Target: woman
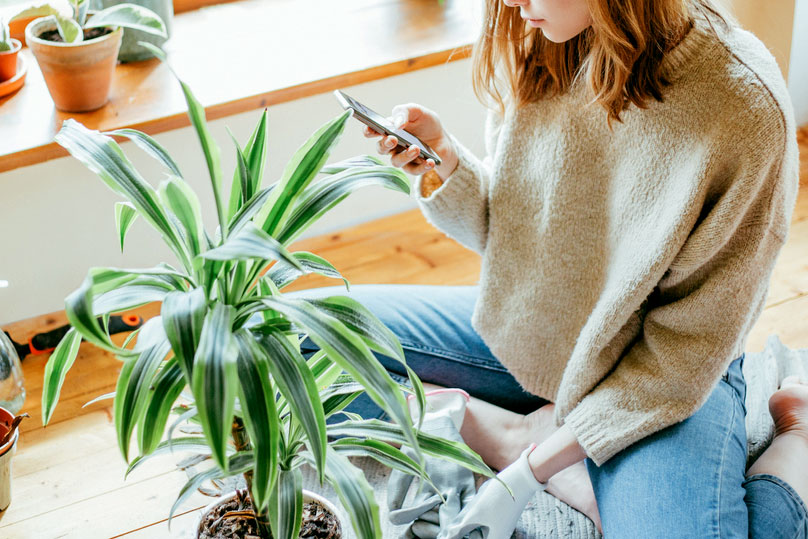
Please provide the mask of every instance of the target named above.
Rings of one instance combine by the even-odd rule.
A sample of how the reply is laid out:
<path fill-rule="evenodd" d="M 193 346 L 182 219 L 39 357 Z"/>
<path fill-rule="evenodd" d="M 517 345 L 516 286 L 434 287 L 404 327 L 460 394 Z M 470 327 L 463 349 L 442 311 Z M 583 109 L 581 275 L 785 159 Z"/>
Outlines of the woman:
<path fill-rule="evenodd" d="M 474 51 L 474 82 L 476 94 L 491 105 L 486 126 L 487 157 L 481 161 L 443 128 L 436 113 L 412 103 L 394 108 L 399 125 L 430 145 L 442 159 L 441 165 L 415 157 L 419 150 L 395 152 L 395 137 L 379 139 L 379 151 L 418 179 L 415 188 L 421 210 L 436 227 L 483 257 L 479 287 L 415 287 L 382 285 L 358 287 L 352 293 L 400 336 L 410 364 L 426 383 L 465 389 L 472 395 L 460 431 L 463 439 L 523 495 L 515 501 L 501 488 L 488 484 L 452 522 L 441 522 L 442 537 L 461 537 L 477 527 L 490 537 L 509 537 L 519 513 L 531 494 L 555 475 L 557 495 L 601 522 L 606 537 L 805 537 L 807 532 L 808 386 L 793 383 L 773 397 L 771 405 L 779 430 L 773 445 L 746 474 L 745 385 L 741 369 L 746 335 L 761 312 L 776 255 L 785 241 L 797 188 L 797 152 L 793 114 L 781 73 L 766 47 L 703 0 L 487 0 L 483 33 Z"/>

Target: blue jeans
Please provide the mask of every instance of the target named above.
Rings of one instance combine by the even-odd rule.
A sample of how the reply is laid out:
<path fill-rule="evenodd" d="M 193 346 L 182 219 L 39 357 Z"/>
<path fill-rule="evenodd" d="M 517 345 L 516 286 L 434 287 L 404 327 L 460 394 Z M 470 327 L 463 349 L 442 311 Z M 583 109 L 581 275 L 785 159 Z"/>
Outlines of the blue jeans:
<path fill-rule="evenodd" d="M 808 509 L 793 488 L 776 476 L 760 474 L 745 478 L 746 463 L 745 400 L 746 386 L 742 371 L 743 356 L 733 361 L 705 404 L 691 417 L 634 443 L 598 468 L 589 458 L 585 460 L 597 501 L 606 538 L 688 538 L 707 537 L 808 538 Z M 476 286 L 382 285 L 353 285 L 349 294 L 344 287 L 329 287 L 289 293 L 307 297 L 348 295 L 367 307 L 399 337 L 408 363 L 424 382 L 466 389 L 471 395 L 518 413 L 526 414 L 549 402 L 524 391 L 494 356 L 470 324 L 477 293 Z M 347 410 L 368 417 L 384 417 L 382 412 L 366 395 L 355 400 Z M 406 373 L 398 362 L 377 354 L 378 358 L 396 380 L 406 382 Z M 308 356 L 319 348 L 307 339 L 301 349 Z"/>

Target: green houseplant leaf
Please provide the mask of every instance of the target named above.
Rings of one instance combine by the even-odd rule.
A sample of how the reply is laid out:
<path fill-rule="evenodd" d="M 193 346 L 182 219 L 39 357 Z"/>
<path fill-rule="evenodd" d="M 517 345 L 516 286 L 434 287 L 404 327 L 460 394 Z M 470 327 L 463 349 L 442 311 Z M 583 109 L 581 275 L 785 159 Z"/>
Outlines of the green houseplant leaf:
<path fill-rule="evenodd" d="M 210 445 L 214 460 L 221 469 L 226 470 L 228 462 L 226 452 L 234 410 L 238 376 L 236 363 L 238 354 L 238 350 L 231 332 L 233 312 L 233 308 L 217 302 L 206 315 L 201 333 L 198 347 L 195 353 L 191 385 L 204 433 Z"/>
<path fill-rule="evenodd" d="M 127 3 L 112 6 L 96 13 L 85 23 L 83 23 L 84 28 L 113 27 L 120 27 L 129 28 L 164 37 L 167 37 L 165 26 L 160 17 L 152 11 L 142 6 Z"/>
<path fill-rule="evenodd" d="M 42 419 L 43 425 L 47 424 L 51 417 L 60 393 L 66 374 L 72 366 L 78 353 L 81 340 L 81 335 L 75 328 L 71 328 L 59 343 L 46 364 L 42 394 Z"/>
<path fill-rule="evenodd" d="M 137 211 L 131 203 L 127 202 L 116 202 L 115 207 L 115 217 L 116 227 L 120 240 L 120 244 L 121 252 L 123 252 L 125 239 L 127 233 L 129 229 L 134 222 L 137 216 Z"/>

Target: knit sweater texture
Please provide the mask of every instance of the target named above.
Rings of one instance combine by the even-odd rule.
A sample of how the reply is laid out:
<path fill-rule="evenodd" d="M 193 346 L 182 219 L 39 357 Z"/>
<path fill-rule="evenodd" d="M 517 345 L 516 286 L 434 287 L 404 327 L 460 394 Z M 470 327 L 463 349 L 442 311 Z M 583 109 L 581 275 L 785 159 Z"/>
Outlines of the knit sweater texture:
<path fill-rule="evenodd" d="M 554 402 L 556 423 L 570 426 L 587 455 L 599 466 L 631 444 L 691 416 L 704 404 L 731 361 L 744 353 L 746 336 L 763 308 L 776 257 L 786 238 L 798 187 L 798 153 L 792 105 L 775 59 L 756 37 L 735 25 L 725 26 L 711 16 L 697 15 L 692 30 L 661 60 L 671 85 L 665 88 L 662 102 L 652 100 L 644 110 L 632 105 L 609 130 L 604 108 L 594 103 L 582 79 L 566 93 L 521 107 L 507 107 L 504 116 L 489 111 L 485 127 L 486 158 L 480 160 L 453 135 L 449 137 L 459 157 L 458 168 L 428 197 L 421 196 L 422 175 L 415 180 L 415 196 L 427 220 L 455 240 L 482 255 L 479 295 L 471 323 L 498 359 L 529 392 Z"/>

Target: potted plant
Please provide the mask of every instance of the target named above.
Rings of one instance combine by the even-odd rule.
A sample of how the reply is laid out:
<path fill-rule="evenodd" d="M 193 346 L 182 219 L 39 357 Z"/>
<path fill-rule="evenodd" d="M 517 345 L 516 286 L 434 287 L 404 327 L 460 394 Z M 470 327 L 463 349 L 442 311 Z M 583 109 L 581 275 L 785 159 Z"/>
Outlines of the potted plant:
<path fill-rule="evenodd" d="M 11 37 L 9 28 L 5 23 L 2 17 L 0 17 L 0 82 L 8 80 L 14 77 L 17 71 L 17 56 L 21 46 L 20 41 Z"/>
<path fill-rule="evenodd" d="M 23 418 L 28 416 L 28 414 L 23 414 L 15 417 L 7 408 L 0 407 L 0 520 L 11 503 L 11 479 L 12 475 L 11 466 L 11 460 L 15 452 L 17 441 L 19 437 L 18 425 Z"/>
<path fill-rule="evenodd" d="M 42 5 L 24 9 L 24 10 L 13 15 L 9 20 L 9 25 L 11 37 L 20 40 L 23 46 L 26 46 L 25 34 L 25 30 L 28 25 L 36 19 L 42 17 L 59 14 L 61 12 L 49 5 Z"/>
<path fill-rule="evenodd" d="M 82 112 L 98 109 L 107 102 L 112 79 L 124 28 L 130 28 L 165 37 L 166 33 L 164 24 L 157 14 L 146 8 L 132 4 L 121 4 L 93 13 L 88 13 L 89 0 L 70 0 L 72 16 L 50 15 L 34 21 L 26 27 L 26 40 L 38 62 L 57 109 L 70 112 Z"/>
<path fill-rule="evenodd" d="M 350 115 L 349 110 L 325 124 L 294 154 L 277 182 L 262 188 L 267 138 L 266 110 L 244 149 L 233 139 L 237 164 L 227 199 L 219 162 L 220 150 L 207 129 L 204 111 L 186 84 L 181 82 L 192 124 L 200 140 L 210 176 L 218 223 L 214 234 L 204 228 L 198 198 L 169 154 L 146 134 L 127 129 L 104 133 L 89 130 L 74 120 L 66 120 L 55 139 L 125 200 L 116 204 L 116 223 L 121 245 L 133 220 L 138 216 L 158 231 L 179 262 L 143 269 L 92 268 L 81 286 L 64 300 L 71 327 L 47 363 L 42 398 L 43 423 L 50 419 L 65 375 L 75 359 L 82 337 L 123 361 L 112 404 L 119 448 L 131 471 L 152 455 L 184 449 L 208 453 L 212 466 L 191 476 L 169 512 L 169 519 L 181 503 L 206 480 L 243 475 L 248 494 L 236 492 L 233 506 L 216 513 L 215 523 L 242 517 L 253 524 L 260 538 L 291 539 L 298 537 L 303 509 L 300 466 L 312 465 L 321 481 L 332 483 L 359 538 L 381 538 L 379 509 L 362 471 L 349 461 L 348 456 L 367 455 L 395 468 L 424 478 L 422 454 L 436 455 L 491 477 L 493 473 L 468 446 L 424 434 L 413 426 L 403 391 L 414 392 L 421 408 L 425 401 L 420 380 L 407 368 L 414 388 L 410 391 L 394 382 L 371 351 L 405 361 L 396 336 L 359 303 L 344 295 L 313 300 L 287 297 L 280 291 L 304 273 L 342 277 L 328 261 L 310 252 L 289 252 L 290 242 L 354 190 L 366 185 L 379 185 L 408 194 L 410 186 L 406 174 L 372 156 L 360 156 L 330 165 L 325 164 Z M 162 301 L 160 316 L 150 320 L 120 347 L 111 341 L 103 321 L 111 314 L 152 301 Z M 165 167 L 168 176 L 156 189 L 142 178 L 110 135 L 128 137 Z M 327 426 L 326 419 L 340 412 L 364 391 L 392 417 L 391 424 L 346 414 L 347 420 Z M 163 435 L 172 410 L 184 421 L 193 421 L 200 432 L 194 436 Z M 302 357 L 299 345 L 302 333 L 318 344 L 321 350 L 307 360 Z M 411 446 L 413 459 L 395 446 Z"/>

